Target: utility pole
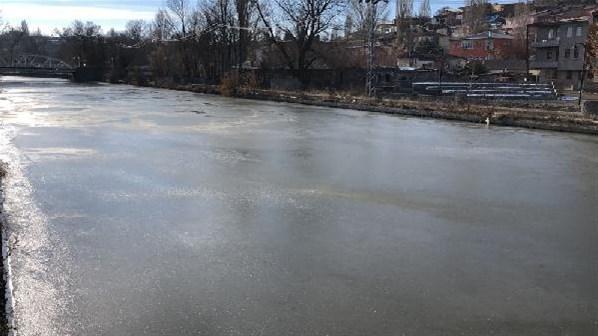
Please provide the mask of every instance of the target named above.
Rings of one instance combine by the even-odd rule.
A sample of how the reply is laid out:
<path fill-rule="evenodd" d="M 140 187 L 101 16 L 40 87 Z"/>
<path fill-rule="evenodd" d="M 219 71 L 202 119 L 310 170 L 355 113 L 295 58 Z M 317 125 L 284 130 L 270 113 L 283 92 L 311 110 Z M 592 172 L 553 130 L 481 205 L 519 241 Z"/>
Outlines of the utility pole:
<path fill-rule="evenodd" d="M 587 57 L 587 48 L 586 43 L 576 43 L 576 48 L 578 44 L 579 45 L 580 45 L 584 48 L 583 52 L 584 52 L 582 69 L 580 73 L 579 93 L 578 104 L 581 108 L 582 104 L 583 94 L 585 75 L 586 77 Z"/>
<path fill-rule="evenodd" d="M 526 24 L 526 37 L 525 41 L 526 47 L 526 80 L 530 81 L 529 80 L 530 74 L 530 57 L 529 34 L 529 30 L 530 24 Z"/>
<path fill-rule="evenodd" d="M 439 95 L 442 96 L 443 94 L 443 89 L 442 85 L 443 85 L 442 81 L 443 77 L 443 71 L 445 66 L 445 62 L 444 57 L 440 57 L 439 61 Z"/>
<path fill-rule="evenodd" d="M 359 1 L 367 4 L 367 34 L 366 51 L 367 63 L 366 86 L 366 94 L 369 98 L 375 95 L 375 84 L 376 80 L 375 65 L 375 53 L 376 35 L 375 33 L 377 17 L 377 6 L 380 1 L 388 2 L 388 0 L 361 0 Z"/>

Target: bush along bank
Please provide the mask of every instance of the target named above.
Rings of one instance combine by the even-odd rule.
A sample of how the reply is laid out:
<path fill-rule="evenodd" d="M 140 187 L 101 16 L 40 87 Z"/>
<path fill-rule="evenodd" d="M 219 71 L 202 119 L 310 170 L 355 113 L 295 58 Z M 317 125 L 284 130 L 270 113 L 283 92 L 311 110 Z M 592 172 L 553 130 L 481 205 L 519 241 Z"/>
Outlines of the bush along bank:
<path fill-rule="evenodd" d="M 436 99 L 432 97 L 391 99 L 373 98 L 333 93 L 280 91 L 242 88 L 229 89 L 214 85 L 193 84 L 183 85 L 170 82 L 153 83 L 149 82 L 142 86 L 147 86 L 167 89 L 209 94 L 221 94 L 240 98 L 292 103 L 328 107 L 359 110 L 392 114 L 478 123 L 488 123 L 492 125 L 517 127 L 598 135 L 598 115 L 587 113 L 582 113 L 576 104 L 566 104 L 559 102 L 523 101 L 475 101 L 460 97 Z"/>

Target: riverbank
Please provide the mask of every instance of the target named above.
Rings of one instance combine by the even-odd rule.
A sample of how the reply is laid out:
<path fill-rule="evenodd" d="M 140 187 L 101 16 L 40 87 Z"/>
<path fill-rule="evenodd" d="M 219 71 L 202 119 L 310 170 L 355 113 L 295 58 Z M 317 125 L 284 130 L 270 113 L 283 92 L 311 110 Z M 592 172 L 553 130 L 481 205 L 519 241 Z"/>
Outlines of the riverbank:
<path fill-rule="evenodd" d="M 391 114 L 479 123 L 485 123 L 489 121 L 491 125 L 517 127 L 598 135 L 598 117 L 579 112 L 579 108 L 575 103 L 534 101 L 527 102 L 517 101 L 475 101 L 462 98 L 449 98 L 445 97 L 441 99 L 436 97 L 387 99 L 337 94 L 310 92 L 297 92 L 251 89 L 228 90 L 226 95 L 241 98 L 272 101 L 376 112 Z M 222 94 L 220 86 L 212 85 L 180 85 L 168 83 L 151 83 L 145 86 L 209 94 Z"/>

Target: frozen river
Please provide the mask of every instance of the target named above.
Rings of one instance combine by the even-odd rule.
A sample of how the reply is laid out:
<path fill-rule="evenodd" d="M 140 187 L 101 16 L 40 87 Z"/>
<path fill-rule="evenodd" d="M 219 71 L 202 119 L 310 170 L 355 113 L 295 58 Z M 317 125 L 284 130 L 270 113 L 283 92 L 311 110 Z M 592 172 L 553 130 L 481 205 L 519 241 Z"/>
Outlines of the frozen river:
<path fill-rule="evenodd" d="M 364 112 L 235 99 L 164 90 L 110 85 L 78 85 L 63 81 L 3 77 L 0 83 L 0 159 L 9 165 L 9 176 L 4 182 L 12 256 L 15 320 L 19 335 L 306 335 L 354 336 L 429 335 L 598 335 L 598 137 L 398 117 Z"/>

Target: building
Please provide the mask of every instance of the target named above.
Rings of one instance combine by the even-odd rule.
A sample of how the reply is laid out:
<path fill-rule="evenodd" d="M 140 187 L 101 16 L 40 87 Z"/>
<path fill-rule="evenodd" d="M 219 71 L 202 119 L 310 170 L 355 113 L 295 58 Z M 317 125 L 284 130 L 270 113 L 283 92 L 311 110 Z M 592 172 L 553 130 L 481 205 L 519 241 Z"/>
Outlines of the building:
<path fill-rule="evenodd" d="M 530 67 L 536 74 L 541 82 L 554 82 L 560 89 L 579 89 L 584 71 L 584 66 L 587 62 L 585 49 L 588 38 L 589 29 L 593 19 L 593 13 L 597 10 L 596 6 L 572 6 L 539 13 L 534 23 L 528 26 L 531 41 L 530 46 L 531 53 L 530 62 Z"/>
<path fill-rule="evenodd" d="M 458 9 L 444 8 L 439 11 L 439 13 L 432 18 L 432 23 L 435 24 L 444 26 L 453 27 L 462 25 L 463 21 L 463 9 Z"/>
<path fill-rule="evenodd" d="M 532 26 L 536 29 L 535 40 L 530 44 L 534 51 L 530 65 L 531 69 L 538 70 L 539 80 L 543 82 L 554 81 L 560 88 L 576 89 L 578 88 L 584 64 L 585 46 L 589 25 L 588 20 L 573 20 L 553 23 L 536 23 Z"/>
<path fill-rule="evenodd" d="M 376 25 L 376 33 L 379 34 L 392 34 L 397 32 L 397 27 L 396 23 L 392 22 L 382 22 Z"/>
<path fill-rule="evenodd" d="M 449 56 L 461 57 L 470 60 L 490 60 L 507 58 L 509 54 L 509 48 L 511 48 L 514 37 L 503 33 L 489 31 L 485 32 L 466 36 L 462 38 L 454 38 L 450 40 Z"/>

